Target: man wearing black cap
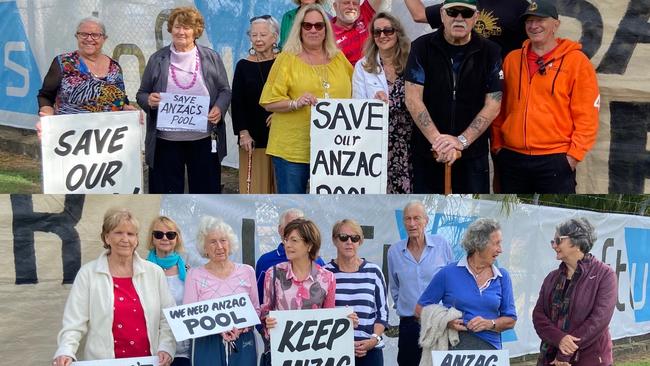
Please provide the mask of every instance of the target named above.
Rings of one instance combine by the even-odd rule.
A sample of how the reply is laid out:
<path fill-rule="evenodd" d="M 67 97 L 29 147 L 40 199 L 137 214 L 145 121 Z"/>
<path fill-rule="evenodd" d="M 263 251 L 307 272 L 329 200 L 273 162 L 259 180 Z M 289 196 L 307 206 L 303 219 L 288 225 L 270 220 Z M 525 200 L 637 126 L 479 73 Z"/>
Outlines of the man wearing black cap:
<path fill-rule="evenodd" d="M 521 49 L 511 52 L 506 58 L 504 64 L 505 82 L 502 112 L 492 125 L 492 149 L 498 169 L 503 193 L 576 193 L 575 168 L 596 142 L 600 98 L 595 70 L 584 53 L 580 44 L 568 39 L 556 38 L 555 34 L 560 24 L 556 7 L 547 0 L 534 0 L 522 16 L 528 38 Z"/>
<path fill-rule="evenodd" d="M 520 48 L 523 42 L 527 38 L 520 21 L 520 16 L 527 8 L 530 2 L 527 0 L 481 0 L 478 4 L 479 12 L 478 19 L 474 28 L 477 33 L 495 42 L 501 46 L 503 58 L 512 50 Z M 441 4 L 425 7 L 421 0 L 405 0 L 405 3 L 414 21 L 420 23 L 427 23 L 434 29 L 439 28 L 442 23 L 440 15 L 440 10 Z"/>
<path fill-rule="evenodd" d="M 418 128 L 412 134 L 414 193 L 444 193 L 445 164 L 452 165 L 452 192 L 457 193 L 489 193 L 488 133 L 484 132 L 499 112 L 502 93 L 502 76 L 500 50 L 498 45 L 477 35 L 472 30 L 478 18 L 476 0 L 445 0 L 440 10 L 443 26 L 435 32 L 421 36 L 413 42 L 405 72 L 406 86 L 406 104 Z M 457 161 L 457 151 L 462 151 L 462 157 Z M 437 153 L 437 159 L 433 159 L 432 150 Z"/>

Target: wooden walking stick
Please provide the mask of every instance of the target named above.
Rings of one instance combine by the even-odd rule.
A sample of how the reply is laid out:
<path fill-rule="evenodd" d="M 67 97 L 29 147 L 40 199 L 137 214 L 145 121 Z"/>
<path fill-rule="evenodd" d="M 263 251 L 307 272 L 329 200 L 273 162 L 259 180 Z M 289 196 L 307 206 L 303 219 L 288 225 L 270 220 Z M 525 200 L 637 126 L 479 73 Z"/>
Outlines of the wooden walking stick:
<path fill-rule="evenodd" d="M 445 163 L 444 180 L 444 194 L 447 195 L 452 194 L 452 175 L 451 164 Z M 456 160 L 458 160 L 462 155 L 461 151 L 457 150 L 455 150 L 456 154 Z M 433 155 L 434 159 L 438 159 L 438 154 L 434 150 Z"/>
<path fill-rule="evenodd" d="M 250 194 L 251 189 L 252 173 L 252 159 L 253 149 L 248 150 L 248 165 L 247 169 L 246 188 L 247 192 L 245 193 Z"/>

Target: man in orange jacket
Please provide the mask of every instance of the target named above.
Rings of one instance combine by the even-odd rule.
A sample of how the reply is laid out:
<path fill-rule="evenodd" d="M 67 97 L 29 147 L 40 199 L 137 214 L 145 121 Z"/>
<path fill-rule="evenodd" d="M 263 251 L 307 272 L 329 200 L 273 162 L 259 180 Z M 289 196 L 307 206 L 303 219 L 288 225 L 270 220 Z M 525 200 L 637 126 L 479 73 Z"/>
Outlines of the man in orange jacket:
<path fill-rule="evenodd" d="M 511 52 L 504 61 L 505 82 L 501 113 L 492 124 L 492 148 L 499 171 L 502 193 L 576 193 L 575 168 L 595 143 L 598 127 L 598 117 L 600 98 L 595 70 L 583 52 L 579 43 L 566 39 L 556 38 L 555 34 L 560 24 L 556 7 L 546 0 L 534 0 L 522 16 L 528 37 L 521 49 Z"/>

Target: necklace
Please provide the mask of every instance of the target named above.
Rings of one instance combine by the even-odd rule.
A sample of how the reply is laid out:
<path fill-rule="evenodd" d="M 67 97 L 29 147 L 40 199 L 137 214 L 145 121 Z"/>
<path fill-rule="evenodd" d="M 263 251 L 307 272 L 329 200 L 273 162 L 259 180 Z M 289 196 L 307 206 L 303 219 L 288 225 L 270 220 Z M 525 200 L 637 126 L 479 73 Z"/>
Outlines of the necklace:
<path fill-rule="evenodd" d="M 305 54 L 308 59 L 311 67 L 314 72 L 318 78 L 324 90 L 324 99 L 330 99 L 329 92 L 330 84 L 328 80 L 328 75 L 327 64 L 317 65 L 313 62 L 310 55 L 306 51 Z"/>
<path fill-rule="evenodd" d="M 190 89 L 191 88 L 195 85 L 197 78 L 198 72 L 200 65 L 200 60 L 198 47 L 196 47 L 195 60 L 195 66 L 194 70 L 193 77 L 189 85 L 185 86 L 180 84 L 180 83 L 177 78 L 175 70 L 175 66 L 170 64 L 171 73 L 172 79 L 175 85 L 180 88 L 184 90 Z"/>
<path fill-rule="evenodd" d="M 472 270 L 472 271 L 476 277 L 477 277 L 484 273 L 489 267 L 490 266 L 483 267 L 480 271 L 476 269 L 477 268 L 473 265 L 469 263 L 469 261 L 468 260 L 468 264 Z"/>

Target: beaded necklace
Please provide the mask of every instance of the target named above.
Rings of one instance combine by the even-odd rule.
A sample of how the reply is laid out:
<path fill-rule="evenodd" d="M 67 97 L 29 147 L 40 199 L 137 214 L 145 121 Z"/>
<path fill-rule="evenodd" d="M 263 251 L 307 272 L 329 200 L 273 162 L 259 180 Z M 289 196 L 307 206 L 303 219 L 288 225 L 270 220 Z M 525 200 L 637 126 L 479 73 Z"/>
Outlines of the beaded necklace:
<path fill-rule="evenodd" d="M 181 85 L 177 78 L 175 70 L 176 67 L 174 65 L 170 65 L 171 72 L 171 76 L 173 81 L 176 86 L 184 90 L 186 90 L 192 88 L 195 84 L 197 80 L 198 71 L 200 66 L 200 62 L 199 51 L 198 47 L 196 47 L 195 60 L 195 66 L 192 80 L 188 86 Z"/>
<path fill-rule="evenodd" d="M 330 84 L 328 80 L 328 73 L 327 64 L 315 65 L 309 54 L 305 52 L 308 59 L 311 67 L 314 72 L 317 76 L 324 90 L 324 99 L 330 99 L 329 92 Z"/>

